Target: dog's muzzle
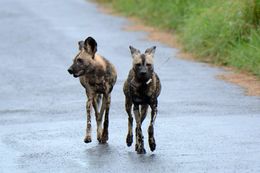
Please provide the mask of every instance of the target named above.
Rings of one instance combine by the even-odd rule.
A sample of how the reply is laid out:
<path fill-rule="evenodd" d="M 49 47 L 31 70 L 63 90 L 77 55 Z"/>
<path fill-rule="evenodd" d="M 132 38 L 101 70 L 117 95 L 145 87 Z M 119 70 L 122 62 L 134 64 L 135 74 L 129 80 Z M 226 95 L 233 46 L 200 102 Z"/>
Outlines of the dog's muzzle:
<path fill-rule="evenodd" d="M 73 74 L 73 72 L 72 68 L 69 68 L 68 70 L 69 74 Z"/>

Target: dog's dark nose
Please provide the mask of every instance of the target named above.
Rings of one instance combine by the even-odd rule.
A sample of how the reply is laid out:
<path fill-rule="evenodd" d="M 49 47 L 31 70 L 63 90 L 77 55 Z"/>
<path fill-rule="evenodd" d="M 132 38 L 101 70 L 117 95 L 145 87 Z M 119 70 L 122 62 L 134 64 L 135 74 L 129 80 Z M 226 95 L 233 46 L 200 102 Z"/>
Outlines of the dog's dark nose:
<path fill-rule="evenodd" d="M 141 71 L 140 73 L 141 75 L 145 75 L 146 73 L 146 71 Z"/>
<path fill-rule="evenodd" d="M 147 72 L 148 71 L 144 68 L 141 68 L 140 73 L 141 75 L 145 75 Z"/>
<path fill-rule="evenodd" d="M 73 74 L 73 70 L 70 68 L 69 67 L 68 72 L 71 74 Z"/>

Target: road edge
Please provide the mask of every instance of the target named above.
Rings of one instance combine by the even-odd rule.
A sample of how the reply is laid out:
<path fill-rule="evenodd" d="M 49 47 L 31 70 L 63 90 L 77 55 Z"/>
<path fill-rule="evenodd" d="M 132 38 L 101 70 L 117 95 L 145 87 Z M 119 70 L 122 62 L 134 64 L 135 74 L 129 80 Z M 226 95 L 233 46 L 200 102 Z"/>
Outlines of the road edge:
<path fill-rule="evenodd" d="M 239 71 L 233 67 L 229 67 L 213 64 L 206 60 L 201 61 L 200 59 L 196 58 L 193 54 L 186 52 L 174 33 L 170 33 L 169 31 L 164 31 L 151 26 L 146 25 L 139 19 L 135 17 L 128 17 L 121 14 L 112 9 L 112 7 L 105 4 L 101 4 L 94 1 L 90 1 L 97 5 L 97 9 L 102 13 L 108 14 L 114 16 L 119 16 L 124 18 L 130 21 L 130 24 L 123 27 L 122 29 L 128 31 L 143 31 L 149 33 L 145 39 L 152 41 L 157 41 L 170 47 L 179 49 L 180 50 L 177 54 L 177 58 L 183 59 L 196 62 L 206 63 L 211 66 L 221 68 L 226 72 L 215 75 L 218 80 L 223 80 L 230 83 L 235 84 L 241 87 L 245 90 L 245 94 L 249 96 L 260 96 L 260 79 L 253 75 L 243 71 Z"/>

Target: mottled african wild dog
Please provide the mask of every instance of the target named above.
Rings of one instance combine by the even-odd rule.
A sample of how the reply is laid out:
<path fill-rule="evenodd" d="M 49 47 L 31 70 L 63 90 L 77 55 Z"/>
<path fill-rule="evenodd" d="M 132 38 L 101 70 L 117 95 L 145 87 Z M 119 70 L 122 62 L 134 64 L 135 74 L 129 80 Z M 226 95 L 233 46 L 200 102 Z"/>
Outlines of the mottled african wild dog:
<path fill-rule="evenodd" d="M 131 112 L 132 104 L 133 106 L 133 111 L 135 116 L 136 124 L 136 132 L 135 130 L 136 142 L 135 149 L 138 154 L 142 154 L 146 153 L 144 147 L 143 136 L 141 127 L 142 123 L 146 116 L 148 107 L 149 105 L 151 108 L 151 119 L 150 124 L 148 130 L 148 138 L 150 150 L 154 151 L 156 147 L 154 136 L 154 130 L 153 125 L 156 117 L 157 111 L 157 103 L 158 103 L 157 99 L 159 95 L 161 90 L 161 86 L 160 81 L 158 75 L 154 72 L 153 59 L 156 47 L 152 47 L 146 50 L 143 55 L 139 50 L 129 46 L 133 60 L 133 66 L 128 75 L 128 77 L 124 84 L 124 88 L 123 88 L 125 96 L 125 108 L 128 115 L 128 132 L 126 140 L 127 145 L 131 147 L 133 140 L 133 134 L 132 130 L 133 122 L 133 118 Z M 141 110 L 139 108 L 141 105 Z"/>
<path fill-rule="evenodd" d="M 86 104 L 87 120 L 86 135 L 84 140 L 85 144 L 91 142 L 91 111 L 92 105 L 95 112 L 97 127 L 97 140 L 101 143 L 106 143 L 108 139 L 109 112 L 111 99 L 111 92 L 115 83 L 116 83 L 117 76 L 115 68 L 110 62 L 96 53 L 97 49 L 97 43 L 92 37 L 88 37 L 85 41 L 79 41 L 79 52 L 74 59 L 72 64 L 67 71 L 75 77 L 79 77 L 80 82 L 85 89 L 86 93 L 88 99 Z M 104 122 L 102 131 L 102 122 L 104 111 L 105 113 Z M 99 102 L 102 98 L 102 104 L 99 112 Z"/>

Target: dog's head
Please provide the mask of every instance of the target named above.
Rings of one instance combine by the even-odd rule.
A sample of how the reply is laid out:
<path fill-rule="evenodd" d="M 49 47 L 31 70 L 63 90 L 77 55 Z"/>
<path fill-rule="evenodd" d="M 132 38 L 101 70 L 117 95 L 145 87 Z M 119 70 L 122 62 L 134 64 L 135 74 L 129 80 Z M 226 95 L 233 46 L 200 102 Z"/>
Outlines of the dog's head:
<path fill-rule="evenodd" d="M 78 77 L 83 75 L 94 70 L 93 64 L 96 51 L 97 51 L 97 45 L 96 41 L 92 37 L 88 37 L 85 41 L 79 41 L 78 44 L 79 48 L 79 52 L 73 60 L 73 64 L 69 67 L 68 72 L 74 76 L 74 77 Z"/>
<path fill-rule="evenodd" d="M 156 48 L 156 46 L 146 49 L 145 53 L 143 54 L 137 49 L 131 46 L 129 46 L 130 50 L 133 60 L 133 69 L 135 73 L 136 78 L 140 81 L 146 82 L 151 79 L 154 69 L 154 65 L 153 61 L 154 55 Z"/>

